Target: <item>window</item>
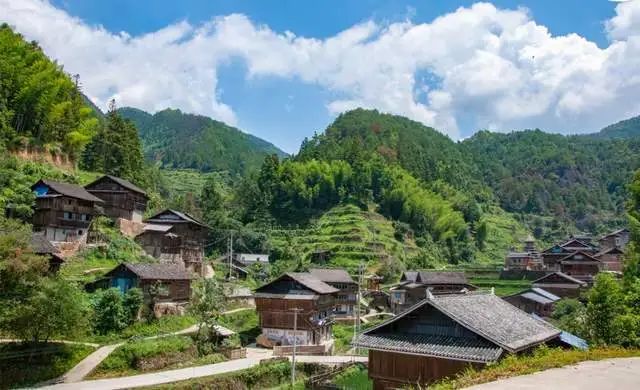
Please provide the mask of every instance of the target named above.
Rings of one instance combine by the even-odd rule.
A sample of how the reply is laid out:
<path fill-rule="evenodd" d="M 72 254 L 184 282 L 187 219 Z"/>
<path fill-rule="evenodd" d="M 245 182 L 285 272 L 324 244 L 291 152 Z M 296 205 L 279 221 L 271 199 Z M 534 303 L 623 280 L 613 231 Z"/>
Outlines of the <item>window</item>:
<path fill-rule="evenodd" d="M 78 235 L 80 235 L 80 237 L 83 233 L 83 231 L 82 230 L 78 230 Z"/>
<path fill-rule="evenodd" d="M 87 214 L 80 214 L 80 220 L 82 221 L 86 221 L 88 220 L 87 216 L 88 218 Z"/>
<path fill-rule="evenodd" d="M 72 220 L 73 218 L 73 213 L 69 212 L 64 212 L 64 214 L 63 219 L 68 220 Z"/>

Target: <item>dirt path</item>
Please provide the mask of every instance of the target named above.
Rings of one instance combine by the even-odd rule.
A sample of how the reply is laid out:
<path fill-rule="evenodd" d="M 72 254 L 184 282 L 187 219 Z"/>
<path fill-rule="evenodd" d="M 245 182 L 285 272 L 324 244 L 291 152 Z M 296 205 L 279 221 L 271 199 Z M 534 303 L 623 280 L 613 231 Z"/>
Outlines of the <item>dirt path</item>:
<path fill-rule="evenodd" d="M 582 362 L 574 365 L 542 371 L 532 374 L 500 380 L 470 387 L 466 390 L 509 390 L 513 389 L 524 390 L 556 389 L 561 390 L 615 390 L 640 389 L 640 358 L 624 358 Z"/>

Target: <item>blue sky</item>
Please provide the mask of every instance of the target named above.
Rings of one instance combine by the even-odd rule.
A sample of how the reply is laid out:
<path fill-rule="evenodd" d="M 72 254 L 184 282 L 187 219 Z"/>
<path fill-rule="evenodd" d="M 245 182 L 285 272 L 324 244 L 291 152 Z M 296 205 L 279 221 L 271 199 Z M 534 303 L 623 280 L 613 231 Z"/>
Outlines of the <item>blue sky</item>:
<path fill-rule="evenodd" d="M 296 152 L 302 138 L 324 129 L 339 112 L 359 105 L 408 116 L 439 129 L 455 139 L 466 138 L 482 127 L 500 131 L 537 127 L 561 133 L 592 132 L 611 122 L 638 113 L 633 81 L 615 78 L 614 74 L 625 75 L 639 57 L 635 22 L 640 14 L 637 0 L 622 5 L 605 0 L 494 1 L 481 6 L 471 1 L 277 1 L 125 1 L 55 0 L 48 4 L 37 0 L 0 0 L 9 12 L 3 18 L 29 38 L 39 40 L 45 51 L 74 73 L 80 73 L 86 92 L 103 107 L 112 96 L 122 105 L 132 105 L 151 111 L 170 106 L 215 117 L 270 141 L 289 152 Z M 245 33 L 256 37 L 235 43 Z M 106 47 L 98 54 L 92 54 L 96 45 Z M 352 32 L 360 38 L 344 38 L 345 32 Z M 330 46 L 335 39 L 343 43 Z"/>

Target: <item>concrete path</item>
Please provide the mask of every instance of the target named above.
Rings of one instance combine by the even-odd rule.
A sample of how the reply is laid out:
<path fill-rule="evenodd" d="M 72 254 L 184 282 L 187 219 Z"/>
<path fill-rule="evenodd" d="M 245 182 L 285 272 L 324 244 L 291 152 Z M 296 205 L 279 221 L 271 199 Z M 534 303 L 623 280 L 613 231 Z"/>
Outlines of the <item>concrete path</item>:
<path fill-rule="evenodd" d="M 500 380 L 470 387 L 467 390 L 509 390 L 513 389 L 524 390 L 556 389 L 561 390 L 615 390 L 640 389 L 640 358 L 624 358 L 582 362 L 574 365 L 542 371 L 532 374 Z"/>
<path fill-rule="evenodd" d="M 122 389 L 156 385 L 220 374 L 247 369 L 258 365 L 261 360 L 271 358 L 272 350 L 257 348 L 247 348 L 247 358 L 228 361 L 220 363 L 139 375 L 117 378 L 86 381 L 71 383 L 63 383 L 44 387 L 45 389 L 76 390 L 90 389 L 94 390 L 111 389 Z M 368 358 L 359 356 L 306 356 L 302 355 L 296 357 L 297 362 L 315 363 L 331 365 L 355 361 L 366 362 Z"/>
<path fill-rule="evenodd" d="M 89 355 L 70 370 L 60 378 L 61 381 L 67 383 L 74 382 L 78 382 L 85 378 L 88 375 L 108 356 L 117 348 L 124 344 L 124 343 L 110 345 L 104 346 L 98 349 Z"/>

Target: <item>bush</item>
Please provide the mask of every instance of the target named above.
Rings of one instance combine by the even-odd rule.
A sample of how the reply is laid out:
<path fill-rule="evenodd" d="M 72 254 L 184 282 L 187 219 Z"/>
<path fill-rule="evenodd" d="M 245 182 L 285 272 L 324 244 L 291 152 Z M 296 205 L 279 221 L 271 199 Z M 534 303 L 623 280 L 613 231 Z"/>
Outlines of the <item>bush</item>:
<path fill-rule="evenodd" d="M 126 293 L 123 300 L 123 309 L 126 314 L 127 318 L 127 322 L 129 325 L 134 323 L 138 317 L 141 308 L 143 304 L 143 294 L 141 288 L 130 288 Z"/>
<path fill-rule="evenodd" d="M 162 338 L 136 341 L 125 344 L 118 348 L 113 352 L 101 363 L 97 369 L 98 372 L 113 371 L 122 371 L 135 369 L 137 361 L 143 358 L 147 358 L 159 355 L 185 351 L 193 346 L 193 340 L 187 336 L 168 336 Z"/>
<path fill-rule="evenodd" d="M 93 303 L 94 311 L 94 329 L 99 334 L 105 334 L 116 331 L 119 331 L 125 328 L 127 324 L 127 314 L 123 306 L 123 299 L 119 289 L 115 288 L 111 288 L 106 290 L 100 291 L 95 295 Z"/>

